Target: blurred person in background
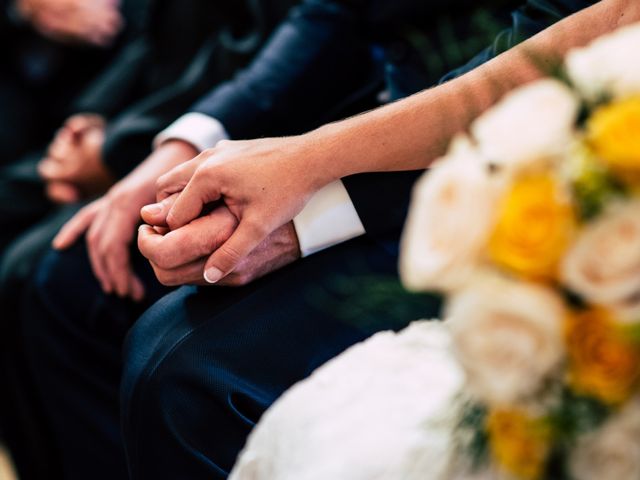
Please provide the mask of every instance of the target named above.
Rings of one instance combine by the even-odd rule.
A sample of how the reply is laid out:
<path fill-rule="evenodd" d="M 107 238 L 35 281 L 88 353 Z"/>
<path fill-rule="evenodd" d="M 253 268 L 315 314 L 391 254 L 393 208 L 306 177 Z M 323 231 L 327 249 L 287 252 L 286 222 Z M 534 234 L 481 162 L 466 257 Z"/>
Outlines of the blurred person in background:
<path fill-rule="evenodd" d="M 210 87 L 230 77 L 237 68 L 249 60 L 277 22 L 287 11 L 293 0 L 263 0 L 254 2 L 194 1 L 185 4 L 170 0 L 151 1 L 146 24 L 142 33 L 128 43 L 110 64 L 73 103 L 68 110 L 76 112 L 63 122 L 45 152 L 31 155 L 0 171 L 0 249 L 7 246 L 21 233 L 52 212 L 59 212 L 57 222 L 52 219 L 30 236 L 31 242 L 23 240 L 5 258 L 11 266 L 4 265 L 1 270 L 26 274 L 30 258 L 47 245 L 76 202 L 88 200 L 104 194 L 113 183 L 127 174 L 150 153 L 153 137 L 164 128 Z M 72 205 L 59 210 L 57 205 Z"/>
<path fill-rule="evenodd" d="M 0 165 L 15 161 L 26 152 L 43 145 L 65 116 L 70 102 L 86 84 L 115 53 L 125 40 L 140 25 L 145 0 L 53 0 L 0 0 L 0 40 L 3 46 L 0 56 L 0 159 Z"/>

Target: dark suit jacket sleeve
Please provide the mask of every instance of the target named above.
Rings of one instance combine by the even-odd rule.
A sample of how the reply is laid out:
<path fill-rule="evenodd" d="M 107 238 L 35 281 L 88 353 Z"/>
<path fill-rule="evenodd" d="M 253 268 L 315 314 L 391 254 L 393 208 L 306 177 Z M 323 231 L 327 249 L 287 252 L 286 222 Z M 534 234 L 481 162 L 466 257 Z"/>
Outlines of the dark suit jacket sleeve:
<path fill-rule="evenodd" d="M 123 109 L 129 104 L 137 99 L 137 94 L 140 89 L 140 82 L 146 65 L 149 60 L 150 48 L 146 39 L 141 36 L 127 44 L 117 56 L 89 86 L 81 93 L 74 103 L 73 110 L 77 112 L 91 112 L 100 114 L 108 118 L 112 117 Z"/>
<path fill-rule="evenodd" d="M 219 77 L 224 74 L 216 63 L 223 54 L 220 44 L 214 34 L 202 47 L 189 67 L 175 83 L 149 94 L 126 109 L 109 123 L 105 143 L 102 150 L 103 161 L 117 178 L 123 177 L 150 154 L 153 138 L 179 116 L 195 101 L 208 91 L 211 82 L 215 83 L 219 81 Z"/>
<path fill-rule="evenodd" d="M 277 30 L 253 62 L 230 81 L 223 84 L 194 106 L 193 110 L 213 117 L 221 121 L 232 139 L 251 138 L 260 136 L 298 133 L 317 125 L 327 110 L 358 90 L 370 77 L 373 71 L 361 8 L 365 2 L 307 0 L 293 11 Z"/>
<path fill-rule="evenodd" d="M 399 231 L 403 226 L 409 206 L 412 188 L 415 181 L 422 172 L 397 172 L 393 173 L 375 173 L 352 176 L 343 180 L 350 196 L 368 234 L 373 235 L 383 235 Z M 543 30 L 557 21 L 597 2 L 599 0 L 530 0 L 512 14 L 512 25 L 497 36 L 494 42 L 466 65 L 446 75 L 441 81 L 450 80 L 471 70 L 524 40 Z"/>

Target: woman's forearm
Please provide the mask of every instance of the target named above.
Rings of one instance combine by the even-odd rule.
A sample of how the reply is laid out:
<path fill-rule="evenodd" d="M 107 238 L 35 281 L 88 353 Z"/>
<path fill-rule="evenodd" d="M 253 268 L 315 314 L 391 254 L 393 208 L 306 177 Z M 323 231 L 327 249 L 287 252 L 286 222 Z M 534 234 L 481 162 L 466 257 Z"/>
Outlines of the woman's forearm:
<path fill-rule="evenodd" d="M 330 180 L 362 172 L 422 169 L 444 153 L 448 143 L 455 134 L 466 129 L 476 117 L 495 103 L 509 90 L 543 76 L 549 67 L 559 60 L 572 48 L 585 45 L 592 40 L 621 26 L 640 21 L 640 0 L 605 0 L 567 18 L 478 68 L 448 83 L 419 93 L 405 99 L 344 121 L 324 126 L 308 135 L 308 140 L 324 153 L 319 159 L 318 171 L 324 171 Z"/>

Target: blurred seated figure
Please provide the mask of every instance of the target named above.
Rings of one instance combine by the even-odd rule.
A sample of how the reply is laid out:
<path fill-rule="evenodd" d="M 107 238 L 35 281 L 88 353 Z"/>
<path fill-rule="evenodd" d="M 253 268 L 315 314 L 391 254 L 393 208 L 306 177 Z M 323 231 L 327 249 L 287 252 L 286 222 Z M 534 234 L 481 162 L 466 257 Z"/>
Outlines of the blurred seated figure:
<path fill-rule="evenodd" d="M 57 125 L 58 129 L 46 152 L 35 152 L 0 170 L 0 238 L 0 249 L 4 248 L 19 234 L 56 209 L 56 205 L 72 203 L 93 198 L 102 194 L 117 180 L 127 174 L 150 153 L 154 136 L 185 110 L 211 86 L 229 78 L 237 68 L 248 61 L 281 16 L 287 11 L 293 0 L 267 0 L 260 2 L 193 1 L 185 4 L 169 0 L 156 0 L 149 4 L 149 14 L 141 34 L 132 38 L 113 60 L 74 101 L 68 110 L 76 113 Z M 54 222 L 47 235 L 40 237 L 39 245 L 46 247 L 60 224 Z M 11 253 L 10 261 L 20 257 Z"/>
<path fill-rule="evenodd" d="M 105 140 L 106 119 L 98 114 L 77 114 L 68 118 L 59 130 L 50 145 L 44 158 L 38 165 L 38 172 L 46 184 L 46 195 L 52 201 L 60 204 L 77 202 L 84 198 L 90 198 L 103 193 L 115 182 L 114 177 L 102 161 L 101 150 Z"/>
<path fill-rule="evenodd" d="M 33 0 L 0 0 L 0 40 L 3 46 L 0 58 L 0 165 L 14 161 L 29 150 L 43 145 L 54 129 L 62 120 L 72 99 L 113 55 L 122 44 L 125 37 L 137 28 L 143 15 L 145 0 Z"/>

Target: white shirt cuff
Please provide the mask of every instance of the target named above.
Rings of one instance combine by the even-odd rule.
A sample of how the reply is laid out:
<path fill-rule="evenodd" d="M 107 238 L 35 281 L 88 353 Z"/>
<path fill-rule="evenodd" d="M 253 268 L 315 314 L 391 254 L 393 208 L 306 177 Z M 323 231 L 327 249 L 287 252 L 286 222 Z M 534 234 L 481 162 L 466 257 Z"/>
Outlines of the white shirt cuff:
<path fill-rule="evenodd" d="M 338 180 L 326 186 L 315 194 L 300 213 L 293 220 L 300 246 L 302 256 L 305 257 L 322 250 L 357 237 L 365 233 L 364 227 L 342 181 Z"/>
<path fill-rule="evenodd" d="M 222 123 L 214 118 L 201 113 L 192 112 L 185 114 L 156 136 L 153 143 L 155 148 L 169 140 L 181 140 L 191 144 L 200 152 L 209 148 L 213 148 L 219 141 L 229 139 L 228 135 Z"/>

